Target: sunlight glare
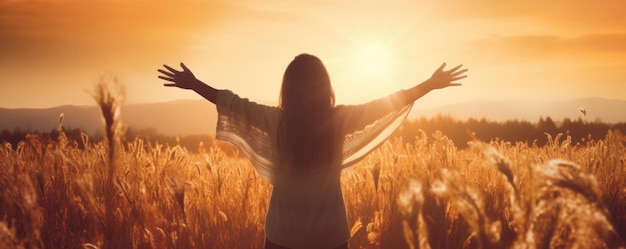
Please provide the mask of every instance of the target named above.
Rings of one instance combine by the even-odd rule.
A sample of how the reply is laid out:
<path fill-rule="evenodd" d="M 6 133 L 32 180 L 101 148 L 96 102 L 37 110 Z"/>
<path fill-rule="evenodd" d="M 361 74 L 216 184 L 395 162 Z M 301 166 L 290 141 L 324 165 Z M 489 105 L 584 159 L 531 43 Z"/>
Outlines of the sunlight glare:
<path fill-rule="evenodd" d="M 390 71 L 391 55 L 388 47 L 381 43 L 370 42 L 358 45 L 354 59 L 355 59 L 354 68 L 354 73 L 362 77 L 369 78 L 388 78 Z"/>

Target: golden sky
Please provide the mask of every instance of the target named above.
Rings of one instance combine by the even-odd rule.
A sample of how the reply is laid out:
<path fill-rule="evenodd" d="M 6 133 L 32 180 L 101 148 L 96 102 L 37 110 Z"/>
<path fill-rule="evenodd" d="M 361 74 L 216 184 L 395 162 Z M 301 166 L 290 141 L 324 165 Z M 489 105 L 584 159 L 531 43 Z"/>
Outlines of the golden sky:
<path fill-rule="evenodd" d="M 199 99 L 193 92 L 163 87 L 156 71 L 162 64 L 176 65 L 183 61 L 201 80 L 218 88 L 226 88 L 251 99 L 265 102 L 277 100 L 282 73 L 293 57 L 304 52 L 316 55 L 327 65 L 339 103 L 359 103 L 412 86 L 426 79 L 443 62 L 465 65 L 470 70 L 463 86 L 430 94 L 420 101 L 424 105 L 437 105 L 480 99 L 488 100 L 599 97 L 614 99 L 626 99 L 626 0 L 590 1 L 586 0 L 520 1 L 484 0 L 330 1 L 307 0 L 303 1 L 281 0 L 272 1 L 126 0 L 0 0 L 0 107 L 48 107 L 68 104 L 87 105 L 95 104 L 88 93 L 103 76 L 116 78 L 126 86 L 127 103 L 157 102 L 188 98 Z"/>

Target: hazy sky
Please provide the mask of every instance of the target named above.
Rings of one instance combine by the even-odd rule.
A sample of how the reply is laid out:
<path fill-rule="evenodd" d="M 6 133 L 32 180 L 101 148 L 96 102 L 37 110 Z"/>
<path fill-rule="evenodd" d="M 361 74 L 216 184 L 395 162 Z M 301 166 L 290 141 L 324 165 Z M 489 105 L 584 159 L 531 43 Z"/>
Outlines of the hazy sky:
<path fill-rule="evenodd" d="M 283 72 L 295 55 L 306 52 L 319 56 L 328 68 L 339 103 L 363 102 L 411 86 L 424 80 L 443 62 L 465 65 L 470 70 L 463 86 L 432 93 L 420 101 L 425 106 L 479 99 L 514 99 L 600 97 L 626 100 L 626 1 L 552 0 L 503 1 L 499 0 L 320 1 L 316 0 L 297 1 L 287 0 L 274 1 L 120 0 L 0 0 L 0 107 L 48 107 L 67 104 L 95 104 L 88 92 L 104 77 L 114 77 L 126 86 L 127 103 L 155 102 L 197 97 L 193 92 L 163 87 L 156 71 L 163 63 L 177 66 L 182 61 L 202 80 L 218 88 L 227 88 L 253 100 L 276 101 Z"/>

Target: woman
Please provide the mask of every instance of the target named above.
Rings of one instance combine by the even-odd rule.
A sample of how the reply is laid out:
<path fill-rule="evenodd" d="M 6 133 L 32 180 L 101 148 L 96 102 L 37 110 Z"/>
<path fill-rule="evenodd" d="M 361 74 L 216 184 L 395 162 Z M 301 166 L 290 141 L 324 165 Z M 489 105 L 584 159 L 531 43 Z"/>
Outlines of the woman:
<path fill-rule="evenodd" d="M 414 101 L 432 90 L 461 85 L 457 81 L 466 77 L 461 65 L 444 72 L 445 63 L 438 68 L 429 79 L 411 88 L 362 105 L 334 105 L 335 99 L 329 76 L 323 64 L 317 57 L 307 54 L 302 54 L 295 57 L 284 73 L 278 107 L 261 105 L 240 97 L 227 90 L 218 90 L 198 80 L 186 66 L 181 62 L 182 72 L 165 65 L 165 70 L 159 69 L 161 79 L 172 82 L 163 85 L 169 87 L 176 87 L 193 90 L 217 106 L 218 113 L 217 138 L 233 143 L 248 157 L 261 176 L 273 186 L 265 222 L 266 248 L 347 248 L 350 235 L 340 181 L 341 170 L 357 162 L 384 141 L 402 122 L 408 113 Z"/>

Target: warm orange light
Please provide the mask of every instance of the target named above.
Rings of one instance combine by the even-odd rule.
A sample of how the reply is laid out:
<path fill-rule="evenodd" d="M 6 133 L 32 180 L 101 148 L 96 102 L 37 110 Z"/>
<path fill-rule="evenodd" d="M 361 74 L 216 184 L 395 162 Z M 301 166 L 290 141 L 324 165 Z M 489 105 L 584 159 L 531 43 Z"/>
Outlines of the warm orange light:
<path fill-rule="evenodd" d="M 385 79 L 389 77 L 392 59 L 391 58 L 391 54 L 388 47 L 384 43 L 370 42 L 363 42 L 355 45 L 354 54 L 352 57 L 354 61 L 351 63 L 352 67 L 352 70 L 351 74 L 356 78 L 361 79 Z"/>
<path fill-rule="evenodd" d="M 389 77 L 392 60 L 389 48 L 382 43 L 372 42 L 365 42 L 361 44 L 357 44 L 356 52 L 354 56 L 355 62 L 353 63 L 354 67 L 354 74 L 358 75 L 358 78 L 375 78 L 380 79 Z"/>

